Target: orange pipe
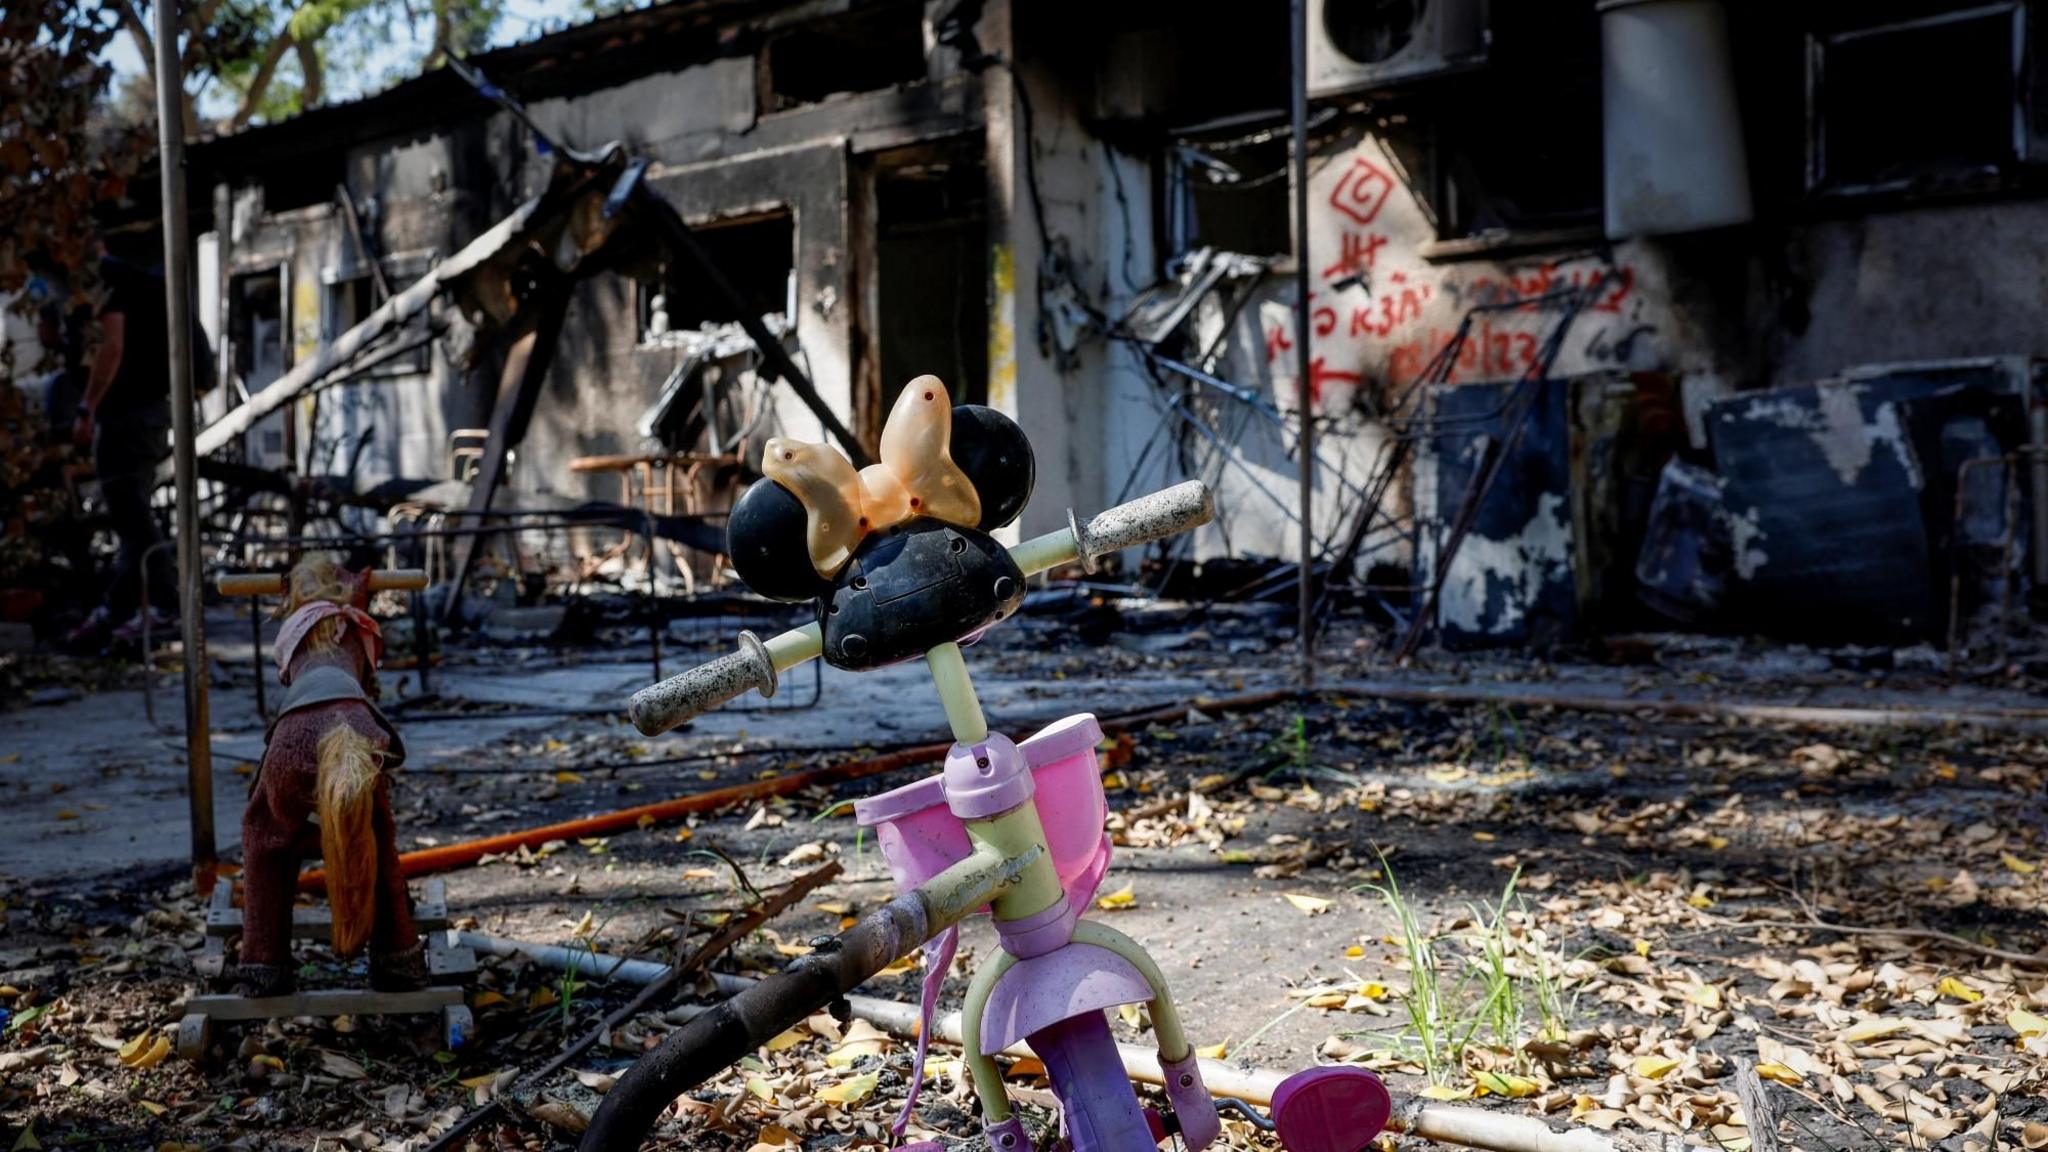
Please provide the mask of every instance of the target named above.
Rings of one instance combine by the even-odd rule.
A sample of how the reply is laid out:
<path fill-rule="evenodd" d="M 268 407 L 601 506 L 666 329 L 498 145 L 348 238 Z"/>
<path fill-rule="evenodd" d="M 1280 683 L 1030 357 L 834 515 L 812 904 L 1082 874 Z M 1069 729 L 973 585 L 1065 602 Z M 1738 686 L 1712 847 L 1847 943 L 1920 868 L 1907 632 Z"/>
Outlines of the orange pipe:
<path fill-rule="evenodd" d="M 944 758 L 949 745 L 931 744 L 903 750 L 869 759 L 731 786 L 532 829 L 418 850 L 400 855 L 400 869 L 406 877 L 415 877 L 472 865 L 487 854 L 517 852 L 521 847 L 536 848 L 546 842 L 611 834 L 638 826 L 644 818 L 659 823 L 700 812 L 791 793 L 812 786 L 866 777 Z M 324 889 L 324 872 L 316 870 L 301 875 L 300 889 L 314 891 Z"/>
<path fill-rule="evenodd" d="M 951 742 L 921 745 L 867 759 L 726 787 L 542 827 L 404 853 L 399 859 L 403 876 L 415 877 L 472 865 L 485 855 L 535 848 L 549 841 L 605 835 L 637 827 L 645 819 L 657 824 L 692 814 L 791 793 L 816 786 L 860 779 L 944 759 Z M 1297 697 L 1296 690 L 1287 689 L 1212 700 L 1205 699 L 1112 717 L 1101 722 L 1105 733 L 1178 719 L 1192 710 L 1214 713 L 1258 708 Z M 306 891 L 324 891 L 324 872 L 315 869 L 300 876 L 299 888 Z"/>

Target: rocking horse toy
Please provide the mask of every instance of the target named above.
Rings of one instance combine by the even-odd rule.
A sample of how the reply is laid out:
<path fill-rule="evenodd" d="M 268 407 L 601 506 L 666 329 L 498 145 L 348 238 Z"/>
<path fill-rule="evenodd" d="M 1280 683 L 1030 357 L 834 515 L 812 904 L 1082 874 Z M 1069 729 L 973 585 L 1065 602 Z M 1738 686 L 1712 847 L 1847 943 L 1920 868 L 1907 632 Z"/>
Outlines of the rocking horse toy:
<path fill-rule="evenodd" d="M 441 1012 L 451 1045 L 459 1045 L 468 1022 L 459 988 L 428 988 L 429 966 L 421 926 L 446 927 L 445 898 L 436 884 L 416 917 L 397 854 L 388 776 L 405 758 L 399 732 L 377 706 L 376 668 L 382 652 L 381 628 L 366 610 L 372 592 L 425 589 L 426 575 L 416 570 L 351 571 L 330 555 L 303 558 L 286 574 L 234 574 L 221 577 L 217 586 L 225 595 L 283 594 L 275 616 L 283 621 L 272 655 L 285 693 L 270 724 L 243 820 L 243 907 L 237 917 L 227 880 L 217 884 L 208 933 L 241 937 L 233 994 L 188 1000 L 183 1050 L 204 1051 L 206 1020 L 368 1013 Z M 291 940 L 324 925 L 337 958 L 347 960 L 367 951 L 370 990 L 297 994 Z M 321 859 L 328 912 L 294 912 L 302 861 Z"/>
<path fill-rule="evenodd" d="M 634 1064 L 607 1094 L 579 1145 L 584 1152 L 639 1148 L 674 1099 L 922 945 L 928 953 L 916 1063 L 894 1132 L 899 1139 L 913 1110 L 940 986 L 953 958 L 958 923 L 977 912 L 991 912 L 1001 951 L 973 974 L 962 1011 L 964 1060 L 992 1152 L 1031 1152 L 1034 1138 L 1011 1106 L 993 1054 L 1024 1040 L 1045 1066 L 1064 1129 L 1045 1146 L 1080 1152 L 1134 1152 L 1173 1137 L 1197 1152 L 1220 1136 L 1219 1103 L 1277 1134 L 1291 1152 L 1359 1152 L 1388 1122 L 1392 1101 L 1375 1075 L 1357 1067 L 1309 1068 L 1281 1082 L 1266 1117 L 1239 1101 L 1212 1099 L 1159 967 L 1129 936 L 1081 916 L 1106 872 L 1111 851 L 1093 715 L 1071 715 L 1019 744 L 988 728 L 960 650 L 1021 607 L 1026 577 L 1075 561 L 1091 573 L 1105 556 L 1207 523 L 1213 498 L 1199 480 L 1164 490 L 1006 549 L 988 534 L 1015 519 L 1030 497 L 1035 467 L 1030 444 L 1016 423 L 988 407 L 952 405 L 943 384 L 929 375 L 909 382 L 891 412 L 881 438 L 881 463 L 858 470 L 826 446 L 771 439 L 764 448 L 763 475 L 733 507 L 727 549 L 740 576 L 758 594 L 814 604 L 815 622 L 765 641 L 744 631 L 737 651 L 637 693 L 629 711 L 641 732 L 657 735 L 752 688 L 772 696 L 780 674 L 814 657 L 854 673 L 923 657 L 955 738 L 941 774 L 856 803 L 857 820 L 873 829 L 900 894 L 837 937 L 691 1021 Z M 1104 1011 L 1132 1002 L 1149 1005 L 1168 1111 L 1143 1107 L 1122 1063 Z"/>

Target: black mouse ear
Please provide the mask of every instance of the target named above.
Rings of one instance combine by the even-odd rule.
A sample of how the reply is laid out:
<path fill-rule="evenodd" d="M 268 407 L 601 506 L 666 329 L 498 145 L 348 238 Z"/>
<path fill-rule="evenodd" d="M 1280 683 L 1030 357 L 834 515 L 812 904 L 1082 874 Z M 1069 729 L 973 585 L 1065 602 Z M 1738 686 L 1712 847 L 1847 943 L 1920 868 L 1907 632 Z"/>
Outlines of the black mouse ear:
<path fill-rule="evenodd" d="M 807 513 L 798 498 L 778 482 L 764 478 L 754 482 L 736 502 L 727 521 L 727 550 L 735 570 L 750 590 L 768 598 L 792 602 L 808 601 L 829 590 L 832 585 L 818 576 L 807 547 Z"/>
<path fill-rule="evenodd" d="M 1014 521 L 1028 503 L 1035 484 L 1035 458 L 1028 438 L 1017 423 L 992 407 L 959 404 L 952 410 L 951 457 L 973 484 L 981 502 L 982 516 L 976 527 L 988 532 Z"/>

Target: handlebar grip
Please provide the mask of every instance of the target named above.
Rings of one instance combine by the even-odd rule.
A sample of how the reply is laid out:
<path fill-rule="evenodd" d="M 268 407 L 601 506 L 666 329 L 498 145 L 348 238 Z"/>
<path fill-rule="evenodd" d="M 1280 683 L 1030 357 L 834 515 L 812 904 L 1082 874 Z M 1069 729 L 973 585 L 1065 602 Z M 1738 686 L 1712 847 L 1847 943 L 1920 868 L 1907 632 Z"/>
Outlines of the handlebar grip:
<path fill-rule="evenodd" d="M 1073 523 L 1078 559 L 1086 571 L 1094 573 L 1102 556 L 1180 533 L 1209 522 L 1214 513 L 1214 496 L 1201 480 L 1191 480 L 1098 513 L 1085 524 Z"/>
<path fill-rule="evenodd" d="M 284 576 L 280 573 L 232 573 L 219 575 L 216 582 L 217 589 L 221 594 L 229 596 L 248 596 L 273 595 L 282 592 L 284 585 Z"/>
<path fill-rule="evenodd" d="M 369 575 L 368 590 L 374 592 L 391 590 L 398 591 L 413 591 L 426 589 L 429 585 L 428 573 L 420 569 L 373 569 Z"/>
<path fill-rule="evenodd" d="M 778 674 L 765 644 L 751 631 L 741 631 L 739 649 L 634 693 L 627 712 L 634 726 L 644 735 L 657 736 L 755 688 L 766 698 L 775 695 Z"/>

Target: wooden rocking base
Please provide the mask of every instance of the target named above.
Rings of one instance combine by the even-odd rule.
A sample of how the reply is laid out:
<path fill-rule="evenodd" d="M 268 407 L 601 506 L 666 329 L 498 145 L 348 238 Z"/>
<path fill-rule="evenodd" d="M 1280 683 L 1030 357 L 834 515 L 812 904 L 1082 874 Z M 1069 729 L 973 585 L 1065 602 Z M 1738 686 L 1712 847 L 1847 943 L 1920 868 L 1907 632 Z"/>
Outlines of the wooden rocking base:
<path fill-rule="evenodd" d="M 213 1021 L 231 1022 L 312 1016 L 441 1014 L 444 1045 L 452 1050 L 463 1048 L 472 1036 L 474 1024 L 461 987 L 437 986 L 409 992 L 384 992 L 350 989 L 314 990 L 273 997 L 245 997 L 228 994 L 196 996 L 186 1001 L 175 1044 L 179 1055 L 193 1061 L 202 1060 L 211 1044 Z"/>
<path fill-rule="evenodd" d="M 180 1056 L 196 1061 L 204 1057 L 212 1041 L 212 1023 L 275 1019 L 308 1016 L 440 1014 L 444 1043 L 450 1050 L 462 1048 L 473 1035 L 474 1022 L 460 986 L 442 985 L 409 992 L 382 992 L 365 989 L 326 989 L 269 997 L 247 997 L 230 994 L 201 995 L 186 1000 L 175 1046 Z M 432 977 L 464 976 L 476 971 L 475 951 L 453 944 L 444 882 L 434 878 L 425 884 L 425 898 L 415 905 L 414 920 L 425 941 L 428 970 Z M 227 941 L 242 934 L 242 910 L 233 905 L 233 881 L 222 877 L 216 884 L 207 910 L 205 946 L 194 964 L 204 978 L 217 979 L 225 970 Z M 326 908 L 296 908 L 293 912 L 292 939 L 326 938 L 332 925 Z"/>

